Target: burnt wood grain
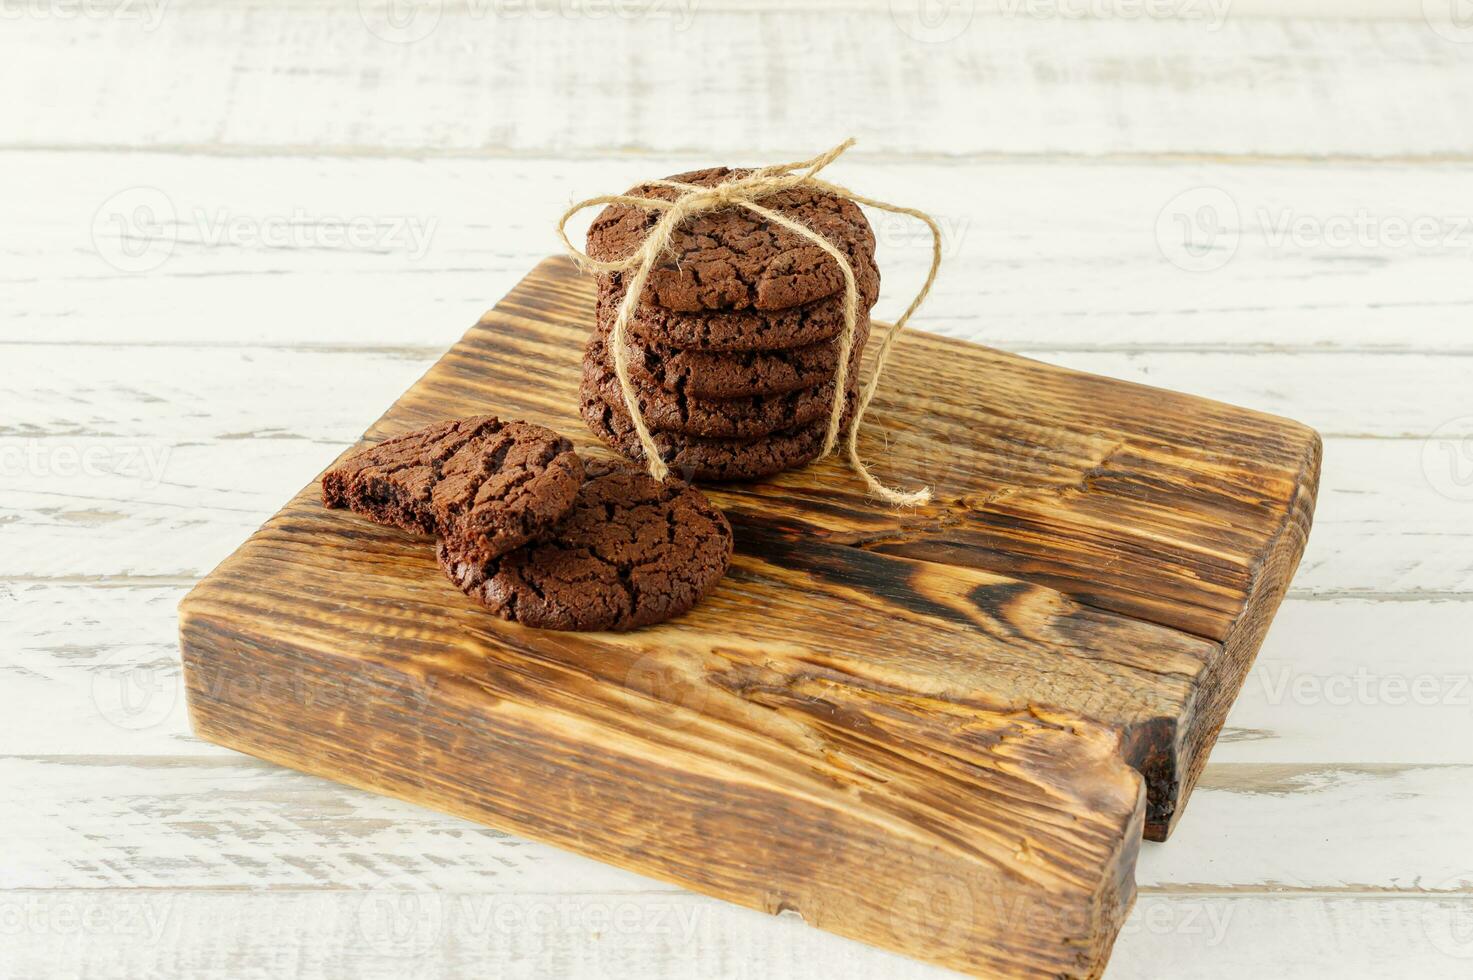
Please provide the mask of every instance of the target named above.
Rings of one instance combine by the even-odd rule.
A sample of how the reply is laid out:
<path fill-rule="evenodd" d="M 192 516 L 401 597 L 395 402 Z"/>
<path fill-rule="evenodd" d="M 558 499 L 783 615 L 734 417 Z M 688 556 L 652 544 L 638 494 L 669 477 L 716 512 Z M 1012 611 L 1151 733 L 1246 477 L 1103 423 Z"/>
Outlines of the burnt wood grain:
<path fill-rule="evenodd" d="M 871 499 L 837 458 L 759 483 L 707 487 L 734 525 L 737 552 L 728 578 L 691 614 L 633 634 L 561 634 L 527 629 L 487 616 L 440 575 L 429 542 L 320 507 L 317 484 L 307 487 L 181 603 L 181 639 L 192 720 L 200 736 L 270 760 L 451 812 L 758 909 L 797 912 L 813 925 L 978 975 L 1097 977 L 1134 895 L 1133 868 L 1141 834 L 1164 840 L 1177 819 L 1301 556 L 1312 516 L 1320 453 L 1318 436 L 1299 424 L 1191 397 L 1074 372 L 918 331 L 902 339 L 860 438 L 861 451 L 882 481 L 935 488 L 934 504 L 901 512 Z M 541 422 L 606 456 L 576 416 L 581 343 L 592 323 L 593 287 L 562 260 L 545 261 L 367 431 L 365 445 L 446 418 L 490 413 Z"/>

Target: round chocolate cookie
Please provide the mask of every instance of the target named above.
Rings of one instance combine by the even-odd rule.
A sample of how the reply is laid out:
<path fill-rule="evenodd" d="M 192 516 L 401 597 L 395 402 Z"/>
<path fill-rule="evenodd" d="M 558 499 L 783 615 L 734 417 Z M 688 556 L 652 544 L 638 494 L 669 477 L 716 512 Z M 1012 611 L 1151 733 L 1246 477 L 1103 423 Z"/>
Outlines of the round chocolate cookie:
<path fill-rule="evenodd" d="M 741 205 L 695 215 L 672 233 L 667 255 L 655 265 L 648 280 L 646 300 L 673 311 L 694 312 L 705 310 L 775 310 L 796 306 L 831 295 L 843 288 L 844 279 L 837 262 L 812 240 L 770 222 Z M 873 266 L 874 234 L 861 209 L 852 202 L 812 188 L 798 187 L 763 199 L 757 204 L 790 218 L 821 235 L 846 254 L 858 274 L 861 266 Z M 615 203 L 599 214 L 590 227 L 587 239 L 588 254 L 599 261 L 615 261 L 633 254 L 659 220 L 661 212 Z M 676 175 L 669 180 L 708 187 L 752 172 L 719 167 Z M 675 188 L 641 185 L 628 191 L 628 195 L 673 200 L 682 193 Z"/>
<path fill-rule="evenodd" d="M 635 384 L 641 412 L 649 429 L 704 437 L 749 439 L 805 425 L 828 414 L 834 400 L 835 382 L 831 380 L 819 386 L 779 395 L 716 399 L 696 399 L 655 386 Z M 614 407 L 615 411 L 627 418 L 628 414 L 617 377 L 603 339 L 595 335 L 586 346 L 580 395 L 584 399 L 595 397 Z M 850 372 L 847 387 L 851 394 L 858 388 L 858 372 Z"/>
<path fill-rule="evenodd" d="M 444 540 L 437 551 L 441 566 L 456 585 L 503 618 L 532 627 L 562 630 L 628 630 L 666 620 L 692 608 L 726 573 L 732 550 L 732 531 L 725 517 L 699 490 L 683 485 L 661 483 L 625 465 L 590 460 L 586 465 L 587 477 L 568 516 L 546 540 L 489 562 L 468 561 Z"/>
<path fill-rule="evenodd" d="M 688 480 L 720 481 L 757 479 L 810 463 L 820 454 L 827 429 L 826 416 L 809 425 L 750 440 L 705 438 L 657 431 L 652 436 L 664 461 L 679 475 Z M 610 447 L 633 460 L 643 460 L 643 453 L 636 435 L 627 417 L 600 399 L 584 395 L 580 411 L 593 434 Z M 850 396 L 841 423 L 841 432 L 852 420 L 855 397 Z"/>
<path fill-rule="evenodd" d="M 479 416 L 430 426 L 356 453 L 326 473 L 322 481 L 325 506 L 346 507 L 377 522 L 424 534 L 435 533 L 452 542 L 459 553 L 485 561 L 539 538 L 567 514 L 583 481 L 583 467 L 569 440 L 538 424 Z"/>
<path fill-rule="evenodd" d="M 644 384 L 702 399 L 718 399 L 763 395 L 778 395 L 822 385 L 834 376 L 839 358 L 840 337 L 788 350 L 720 352 L 682 349 L 629 334 L 631 374 Z M 868 319 L 858 322 L 849 362 L 851 375 L 858 373 L 869 334 Z M 600 316 L 599 327 L 608 354 L 607 337 L 613 323 Z"/>
<path fill-rule="evenodd" d="M 840 292 L 802 305 L 778 310 L 752 310 L 713 312 L 678 312 L 643 300 L 630 319 L 629 332 L 638 337 L 683 349 L 715 351 L 783 350 L 816 344 L 839 336 L 844 328 L 844 293 Z M 600 274 L 598 281 L 598 320 L 601 329 L 610 330 L 625 293 L 620 279 Z M 858 314 L 866 320 L 879 295 L 879 274 L 871 259 L 856 265 L 858 293 Z"/>

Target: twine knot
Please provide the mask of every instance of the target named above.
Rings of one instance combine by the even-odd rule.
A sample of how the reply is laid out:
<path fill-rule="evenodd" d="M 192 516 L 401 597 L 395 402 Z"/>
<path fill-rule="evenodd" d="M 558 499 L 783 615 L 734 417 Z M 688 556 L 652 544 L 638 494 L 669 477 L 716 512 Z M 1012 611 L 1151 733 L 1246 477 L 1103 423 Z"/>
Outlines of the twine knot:
<path fill-rule="evenodd" d="M 735 187 L 728 183 L 725 183 L 716 187 L 710 192 L 716 203 L 724 206 L 734 203 L 740 199 L 739 193 L 739 188 Z"/>
<path fill-rule="evenodd" d="M 844 277 L 844 329 L 841 335 L 834 395 L 820 458 L 830 455 L 836 445 L 847 399 L 849 363 L 859 316 L 857 283 L 851 260 L 823 235 L 757 202 L 793 188 L 807 187 L 863 205 L 916 218 L 926 224 L 933 238 L 932 259 L 927 279 L 903 314 L 889 327 L 880 345 L 872 375 L 862 392 L 847 432 L 846 448 L 850 462 L 872 493 L 896 505 L 920 505 L 930 501 L 930 490 L 900 491 L 884 486 L 872 476 L 860 458 L 856 444 L 860 423 L 873 397 L 895 339 L 930 291 L 941 260 L 941 231 L 933 218 L 920 211 L 869 199 L 816 176 L 855 143 L 850 139 L 811 159 L 760 168 L 709 187 L 668 180 L 649 181 L 647 185 L 671 188 L 679 192 L 673 200 L 624 194 L 596 196 L 574 204 L 563 214 L 556 231 L 575 263 L 586 272 L 633 273 L 619 307 L 609 341 L 621 393 L 652 477 L 664 481 L 670 472 L 644 420 L 630 374 L 627 349 L 627 325 L 637 307 L 655 263 L 668 248 L 675 230 L 699 214 L 739 206 L 817 245 L 837 263 Z M 574 246 L 567 236 L 566 225 L 574 215 L 592 206 L 622 204 L 663 213 L 637 249 L 624 259 L 600 262 Z"/>

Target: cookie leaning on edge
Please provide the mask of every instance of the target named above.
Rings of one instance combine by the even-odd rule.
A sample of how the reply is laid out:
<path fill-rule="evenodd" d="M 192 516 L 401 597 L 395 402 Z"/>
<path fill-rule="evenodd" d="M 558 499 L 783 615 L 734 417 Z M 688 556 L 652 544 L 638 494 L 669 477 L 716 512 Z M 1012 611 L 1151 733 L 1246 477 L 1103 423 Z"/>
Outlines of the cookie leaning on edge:
<path fill-rule="evenodd" d="M 690 610 L 724 576 L 732 553 L 733 536 L 726 518 L 700 491 L 684 485 L 659 483 L 643 472 L 615 463 L 588 461 L 587 477 L 568 516 L 547 539 L 489 562 L 470 561 L 444 540 L 436 553 L 442 567 L 456 585 L 502 618 L 531 627 L 562 630 L 627 630 L 660 622 Z"/>
<path fill-rule="evenodd" d="M 487 561 L 540 538 L 568 513 L 584 479 L 583 466 L 570 441 L 541 425 L 480 416 L 432 425 L 356 453 L 327 472 L 322 478 L 323 503 L 330 508 L 347 508 L 378 523 L 448 539 L 464 555 Z"/>

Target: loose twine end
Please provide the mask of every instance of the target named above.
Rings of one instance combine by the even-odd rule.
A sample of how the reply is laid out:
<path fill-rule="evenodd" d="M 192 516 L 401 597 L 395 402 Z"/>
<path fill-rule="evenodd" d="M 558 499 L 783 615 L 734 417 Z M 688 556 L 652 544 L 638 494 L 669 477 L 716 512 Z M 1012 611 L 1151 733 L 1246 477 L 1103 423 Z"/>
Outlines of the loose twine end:
<path fill-rule="evenodd" d="M 927 225 L 933 240 L 931 264 L 925 281 L 902 315 L 888 327 L 880 344 L 871 376 L 860 392 L 846 435 L 847 458 L 871 493 L 897 506 L 922 506 L 932 499 L 929 487 L 907 492 L 887 487 L 872 476 L 858 453 L 858 430 L 876 390 L 896 338 L 929 293 L 941 262 L 941 233 L 938 224 L 924 212 L 868 198 L 818 178 L 817 174 L 856 143 L 852 138 L 808 160 L 768 166 L 708 188 L 664 179 L 648 183 L 680 192 L 673 200 L 622 194 L 594 196 L 571 205 L 558 222 L 556 231 L 569 255 L 582 271 L 592 273 L 634 273 L 627 285 L 611 331 L 610 342 L 619 388 L 651 476 L 664 482 L 670 471 L 643 417 L 630 372 L 627 348 L 628 323 L 637 307 L 656 261 L 669 247 L 674 231 L 693 216 L 733 206 L 743 207 L 766 220 L 813 242 L 836 262 L 844 277 L 844 324 L 835 379 L 835 391 L 820 457 L 828 456 L 837 446 L 848 401 L 848 370 L 860 313 L 857 282 L 850 259 L 824 236 L 781 213 L 758 204 L 760 200 L 797 187 L 811 188 L 867 206 L 917 219 Z M 623 260 L 599 261 L 573 245 L 565 231 L 570 218 L 589 207 L 621 204 L 663 213 L 638 248 Z"/>

